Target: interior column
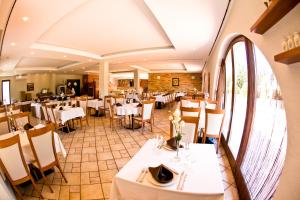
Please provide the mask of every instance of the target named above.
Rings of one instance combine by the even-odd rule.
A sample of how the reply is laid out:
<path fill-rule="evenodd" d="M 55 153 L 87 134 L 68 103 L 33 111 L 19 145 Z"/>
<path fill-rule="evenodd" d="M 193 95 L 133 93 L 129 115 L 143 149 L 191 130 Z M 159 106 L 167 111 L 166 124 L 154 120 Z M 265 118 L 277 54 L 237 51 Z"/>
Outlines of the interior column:
<path fill-rule="evenodd" d="M 134 71 L 134 87 L 137 93 L 138 92 L 139 94 L 140 89 L 140 85 L 139 70 L 137 69 L 135 70 Z"/>
<path fill-rule="evenodd" d="M 99 63 L 99 97 L 104 98 L 104 96 L 108 95 L 109 79 L 109 64 L 106 60 L 105 62 Z"/>

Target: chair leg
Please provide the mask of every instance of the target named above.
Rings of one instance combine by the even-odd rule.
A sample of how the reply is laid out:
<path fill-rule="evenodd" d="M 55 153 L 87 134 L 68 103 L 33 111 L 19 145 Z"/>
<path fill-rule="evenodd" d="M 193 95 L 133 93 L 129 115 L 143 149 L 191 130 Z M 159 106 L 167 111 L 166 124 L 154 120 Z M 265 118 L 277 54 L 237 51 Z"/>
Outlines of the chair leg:
<path fill-rule="evenodd" d="M 203 131 L 202 140 L 203 145 L 204 144 L 206 139 L 206 136 L 204 132 Z"/>
<path fill-rule="evenodd" d="M 12 185 L 15 191 L 20 198 L 22 200 L 23 200 L 23 197 L 18 189 L 15 185 Z"/>
<path fill-rule="evenodd" d="M 41 193 L 38 189 L 33 179 L 31 177 L 31 180 L 33 187 L 35 190 L 39 195 L 42 199 L 45 199 Z"/>
<path fill-rule="evenodd" d="M 58 165 L 56 165 L 64 179 L 65 183 L 69 183 L 68 182 L 63 172 L 59 163 L 56 164 Z"/>
<path fill-rule="evenodd" d="M 142 135 L 144 132 L 144 127 L 145 125 L 143 121 L 142 122 Z"/>
<path fill-rule="evenodd" d="M 80 126 L 82 130 L 82 119 L 80 117 Z"/>
<path fill-rule="evenodd" d="M 45 176 L 43 171 L 41 171 L 42 176 L 45 183 L 46 186 L 46 182 L 47 180 Z M 54 192 L 51 186 L 49 184 L 48 186 L 52 194 Z"/>
<path fill-rule="evenodd" d="M 152 133 L 153 131 L 153 126 L 150 118 L 151 131 Z"/>

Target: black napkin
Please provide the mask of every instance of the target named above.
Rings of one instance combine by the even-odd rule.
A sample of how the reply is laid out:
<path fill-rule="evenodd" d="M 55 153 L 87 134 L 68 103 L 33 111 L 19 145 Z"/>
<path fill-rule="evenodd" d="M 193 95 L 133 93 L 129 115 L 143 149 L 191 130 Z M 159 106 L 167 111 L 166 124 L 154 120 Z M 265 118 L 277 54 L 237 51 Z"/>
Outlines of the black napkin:
<path fill-rule="evenodd" d="M 102 98 L 98 98 L 99 101 L 104 100 Z"/>
<path fill-rule="evenodd" d="M 163 165 L 160 165 L 156 167 L 149 167 L 149 170 L 152 176 L 157 182 L 165 184 L 166 183 L 170 182 L 173 178 L 173 174 L 170 170 L 166 169 Z"/>
<path fill-rule="evenodd" d="M 75 105 L 74 103 L 72 106 L 73 108 L 77 106 Z"/>
<path fill-rule="evenodd" d="M 170 138 L 170 139 L 166 141 L 168 146 L 174 150 L 177 150 L 176 141 L 175 137 L 174 137 Z M 178 147 L 182 148 L 184 146 L 181 145 Z"/>
<path fill-rule="evenodd" d="M 118 107 L 123 105 L 121 103 L 118 103 L 114 104 Z"/>
<path fill-rule="evenodd" d="M 136 99 L 133 99 L 133 103 L 136 103 Z"/>
<path fill-rule="evenodd" d="M 63 110 L 63 107 L 60 107 L 59 110 Z"/>
<path fill-rule="evenodd" d="M 136 106 L 138 107 L 142 107 L 142 104 L 140 103 Z"/>
<path fill-rule="evenodd" d="M 31 129 L 34 128 L 30 123 L 28 123 L 24 125 L 24 130 L 26 130 L 26 131 Z"/>

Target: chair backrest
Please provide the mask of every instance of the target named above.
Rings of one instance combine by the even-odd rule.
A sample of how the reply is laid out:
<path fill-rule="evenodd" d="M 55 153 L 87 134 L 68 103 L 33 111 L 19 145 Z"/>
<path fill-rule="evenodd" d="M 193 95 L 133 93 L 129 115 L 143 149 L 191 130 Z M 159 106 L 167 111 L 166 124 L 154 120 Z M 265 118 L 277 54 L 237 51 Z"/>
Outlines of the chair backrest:
<path fill-rule="evenodd" d="M 87 116 L 87 107 L 88 103 L 86 102 L 88 102 L 87 98 L 85 99 L 83 99 L 79 101 L 80 108 L 81 107 L 82 107 L 86 116 Z"/>
<path fill-rule="evenodd" d="M 111 104 L 111 99 L 107 100 L 107 101 L 109 113 L 109 116 L 112 118 L 114 114 L 114 106 L 116 105 Z"/>
<path fill-rule="evenodd" d="M 188 100 L 183 99 L 182 101 L 181 99 L 181 106 L 184 107 L 191 107 L 195 108 L 200 107 L 201 103 L 201 100 L 187 99 Z"/>
<path fill-rule="evenodd" d="M 27 133 L 28 138 L 35 158 L 39 167 L 39 168 L 43 168 L 53 163 L 57 160 L 57 155 L 56 155 L 54 139 L 54 134 L 53 130 L 54 128 L 52 124 L 49 124 L 39 129 L 29 130 Z"/>
<path fill-rule="evenodd" d="M 48 117 L 47 107 L 45 103 L 42 103 L 41 107 L 42 107 L 43 114 L 46 121 L 49 121 L 49 115 Z"/>
<path fill-rule="evenodd" d="M 205 134 L 208 135 L 214 135 L 215 137 L 219 137 L 221 132 L 221 129 L 223 124 L 224 114 L 224 110 L 217 110 L 209 109 L 205 109 Z"/>
<path fill-rule="evenodd" d="M 105 96 L 104 99 L 104 109 L 109 109 L 109 105 L 112 104 L 112 97 L 110 96 Z"/>
<path fill-rule="evenodd" d="M 22 127 L 24 127 L 25 124 L 30 123 L 30 116 L 29 118 L 30 113 L 28 112 L 24 112 L 20 113 L 12 115 L 13 118 L 16 126 L 18 130 L 19 129 Z"/>
<path fill-rule="evenodd" d="M 6 111 L 2 112 L 1 110 L 0 113 L 0 117 L 5 117 L 6 115 Z"/>
<path fill-rule="evenodd" d="M 190 107 L 180 107 L 181 114 L 182 116 L 186 116 L 199 117 L 200 115 L 201 108 L 200 107 L 196 108 Z"/>
<path fill-rule="evenodd" d="M 50 121 L 55 124 L 57 124 L 56 121 L 56 119 L 53 108 L 51 107 L 53 106 L 47 106 L 47 111 L 49 119 L 49 121 Z"/>
<path fill-rule="evenodd" d="M 182 137 L 183 142 L 196 143 L 197 143 L 198 139 L 198 129 L 199 117 L 183 116 L 180 118 L 185 122 L 185 126 L 182 129 Z M 171 137 L 174 137 L 176 133 L 175 132 L 175 128 L 171 120 L 170 122 L 170 133 Z"/>
<path fill-rule="evenodd" d="M 145 101 L 143 102 L 142 111 L 142 118 L 143 120 L 147 120 L 151 119 L 154 106 L 153 107 L 154 103 L 153 101 Z"/>
<path fill-rule="evenodd" d="M 9 125 L 8 117 L 6 116 L 2 117 L 0 117 L 0 135 L 5 134 L 10 132 Z"/>
<path fill-rule="evenodd" d="M 18 134 L 16 135 L 11 137 L 7 139 L 1 140 L 0 141 L 0 163 L 1 167 L 4 171 L 11 183 L 14 183 L 29 176 L 29 171 L 25 162 L 20 143 L 20 139 Z"/>
<path fill-rule="evenodd" d="M 217 109 L 218 101 L 212 100 L 207 99 L 206 102 L 206 106 L 204 106 L 208 109 Z"/>

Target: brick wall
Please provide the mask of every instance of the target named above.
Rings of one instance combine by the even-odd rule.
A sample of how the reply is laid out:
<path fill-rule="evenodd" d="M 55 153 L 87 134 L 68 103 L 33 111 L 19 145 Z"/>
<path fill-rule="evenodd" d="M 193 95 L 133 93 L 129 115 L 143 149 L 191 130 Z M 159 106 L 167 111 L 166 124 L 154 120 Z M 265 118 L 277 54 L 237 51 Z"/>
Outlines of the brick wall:
<path fill-rule="evenodd" d="M 148 87 L 150 91 L 159 91 L 170 90 L 181 91 L 185 91 L 196 88 L 201 91 L 202 85 L 201 87 L 202 79 L 201 73 L 149 73 Z M 179 78 L 179 86 L 172 86 L 172 78 Z M 160 79 L 157 79 L 159 75 Z"/>

